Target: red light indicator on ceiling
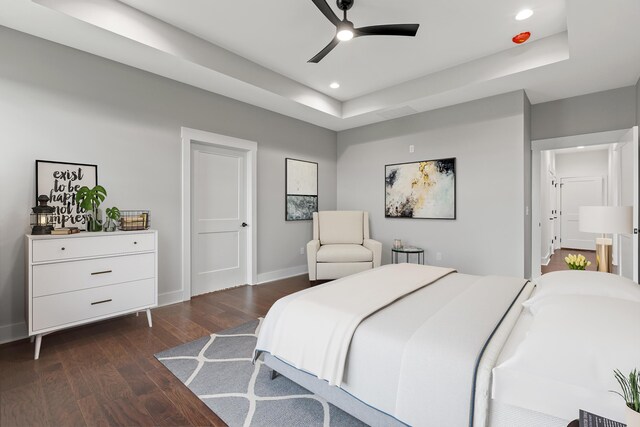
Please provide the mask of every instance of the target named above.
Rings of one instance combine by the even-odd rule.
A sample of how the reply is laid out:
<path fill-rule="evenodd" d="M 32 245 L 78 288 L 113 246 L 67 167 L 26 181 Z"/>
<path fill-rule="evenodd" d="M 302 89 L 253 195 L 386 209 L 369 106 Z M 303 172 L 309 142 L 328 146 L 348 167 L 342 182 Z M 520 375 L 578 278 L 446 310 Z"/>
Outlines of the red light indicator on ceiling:
<path fill-rule="evenodd" d="M 525 42 L 530 38 L 531 34 L 530 32 L 523 32 L 518 34 L 512 38 L 512 41 L 517 44 L 521 44 Z"/>

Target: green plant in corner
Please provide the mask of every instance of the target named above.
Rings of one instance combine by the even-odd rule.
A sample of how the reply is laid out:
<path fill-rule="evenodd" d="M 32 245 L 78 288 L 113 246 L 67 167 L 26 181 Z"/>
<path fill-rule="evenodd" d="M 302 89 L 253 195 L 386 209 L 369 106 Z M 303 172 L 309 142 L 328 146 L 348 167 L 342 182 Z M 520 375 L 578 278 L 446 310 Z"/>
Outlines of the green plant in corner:
<path fill-rule="evenodd" d="M 86 186 L 81 187 L 76 193 L 76 202 L 80 208 L 85 210 L 87 217 L 87 231 L 102 231 L 102 225 L 99 218 L 99 211 L 98 209 L 100 205 L 105 199 L 107 195 L 105 188 L 99 185 L 97 185 L 91 189 Z"/>
<path fill-rule="evenodd" d="M 619 370 L 614 370 L 614 375 L 621 388 L 622 392 L 614 391 L 613 392 L 621 396 L 625 401 L 627 408 L 627 427 L 640 427 L 640 373 L 636 368 L 626 376 Z"/>
<path fill-rule="evenodd" d="M 115 231 L 117 227 L 116 224 L 118 220 L 119 220 L 121 216 L 120 211 L 117 207 L 114 206 L 105 210 L 107 216 L 107 220 L 104 226 L 104 231 L 110 232 Z"/>

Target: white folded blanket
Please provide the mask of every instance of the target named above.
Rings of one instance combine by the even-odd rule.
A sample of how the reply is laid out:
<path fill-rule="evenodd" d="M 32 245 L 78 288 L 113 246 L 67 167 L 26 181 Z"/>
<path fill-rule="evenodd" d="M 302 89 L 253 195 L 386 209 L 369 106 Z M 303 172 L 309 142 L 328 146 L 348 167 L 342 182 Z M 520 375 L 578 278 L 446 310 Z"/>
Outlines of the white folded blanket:
<path fill-rule="evenodd" d="M 255 353 L 266 351 L 296 367 L 327 381 L 332 385 L 341 385 L 343 377 L 345 363 L 351 340 L 356 329 L 363 319 L 406 295 L 426 286 L 455 271 L 454 269 L 410 264 L 396 264 L 381 267 L 341 279 L 285 297 L 276 302 L 267 315 L 261 327 Z"/>

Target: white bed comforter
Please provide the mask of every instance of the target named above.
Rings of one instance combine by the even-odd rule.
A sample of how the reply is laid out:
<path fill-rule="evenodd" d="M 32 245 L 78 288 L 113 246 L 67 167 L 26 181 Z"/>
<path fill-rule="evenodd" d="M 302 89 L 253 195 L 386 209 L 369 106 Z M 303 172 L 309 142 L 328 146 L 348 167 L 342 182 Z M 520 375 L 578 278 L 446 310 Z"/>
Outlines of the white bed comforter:
<path fill-rule="evenodd" d="M 319 378 L 328 381 L 330 385 L 341 385 L 345 363 L 351 340 L 356 329 L 363 319 L 400 298 L 425 286 L 455 271 L 449 268 L 423 266 L 411 264 L 395 264 L 364 272 L 342 279 L 331 282 L 306 292 L 297 293 L 277 301 L 267 315 L 263 324 L 258 338 L 257 349 L 266 351 L 299 369 L 313 374 Z"/>
<path fill-rule="evenodd" d="M 480 277 L 461 274 L 449 274 L 428 286 L 424 286 L 369 316 L 359 324 L 349 344 L 340 385 L 343 389 L 364 402 L 408 424 L 416 426 L 468 426 L 476 361 L 488 339 L 525 284 L 523 279 L 490 276 Z M 275 340 L 289 341 L 291 347 L 296 348 L 314 341 L 310 332 L 319 330 L 323 340 L 331 337 L 333 322 L 324 322 L 337 313 L 330 297 L 312 309 L 325 314 L 317 316 L 312 328 L 301 330 L 303 337 L 286 335 L 289 328 L 280 328 L 281 314 L 300 297 L 292 296 L 279 300 L 268 314 L 260 331 L 257 350 L 267 352 L 296 367 L 295 362 L 277 353 L 272 344 Z M 418 274 L 427 274 L 429 267 L 404 265 L 386 269 L 385 286 L 390 287 L 398 286 L 405 276 L 393 268 L 407 268 Z M 306 324 L 306 310 L 301 310 L 293 317 L 287 317 L 287 322 Z M 372 297 L 372 293 L 364 291 L 346 298 L 354 302 Z M 299 293 L 312 301 L 316 288 Z M 338 305 L 341 310 L 348 310 L 350 302 L 342 299 Z M 322 346 L 314 346 L 316 354 L 323 355 Z M 304 369 L 317 376 L 321 370 Z M 487 383 L 480 392 L 485 395 L 488 387 Z M 342 286 L 351 286 L 346 279 Z"/>

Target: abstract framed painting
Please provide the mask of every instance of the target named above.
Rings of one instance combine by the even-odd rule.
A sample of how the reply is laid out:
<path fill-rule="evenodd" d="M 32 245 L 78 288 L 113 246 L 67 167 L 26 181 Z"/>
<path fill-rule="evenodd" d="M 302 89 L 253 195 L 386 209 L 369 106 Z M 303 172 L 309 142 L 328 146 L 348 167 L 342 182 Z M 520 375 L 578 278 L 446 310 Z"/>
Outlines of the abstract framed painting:
<path fill-rule="evenodd" d="M 456 158 L 451 158 L 387 165 L 385 167 L 385 217 L 392 218 L 451 219 L 456 219 Z"/>
<path fill-rule="evenodd" d="M 285 196 L 286 200 L 285 205 L 285 221 L 292 221 L 311 220 L 313 212 L 318 212 L 318 163 L 314 162 L 305 161 L 289 158 L 285 158 L 285 175 L 286 189 Z"/>
<path fill-rule="evenodd" d="M 80 187 L 85 186 L 92 188 L 97 185 L 98 181 L 97 165 L 76 163 L 36 160 L 36 200 L 39 195 L 46 195 L 50 198 L 49 206 L 55 207 L 54 218 L 54 224 L 55 228 L 75 226 L 83 230 L 86 226 L 86 215 L 78 210 L 75 194 Z"/>

